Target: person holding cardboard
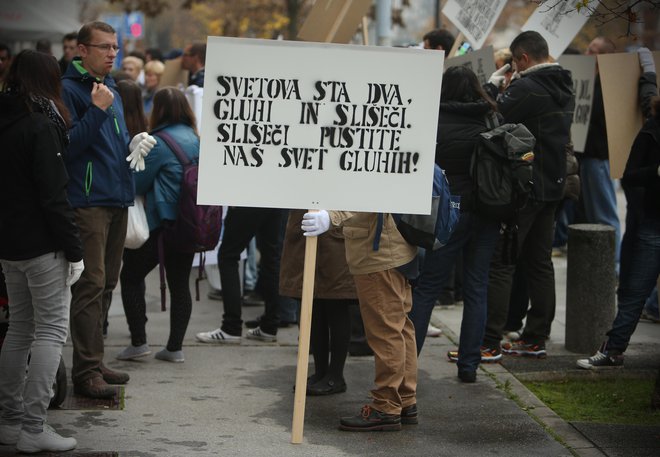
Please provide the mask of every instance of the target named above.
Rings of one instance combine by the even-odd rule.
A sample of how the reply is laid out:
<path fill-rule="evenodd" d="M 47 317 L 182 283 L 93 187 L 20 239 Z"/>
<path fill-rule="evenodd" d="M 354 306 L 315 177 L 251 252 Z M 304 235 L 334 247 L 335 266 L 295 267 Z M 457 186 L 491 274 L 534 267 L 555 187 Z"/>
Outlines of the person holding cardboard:
<path fill-rule="evenodd" d="M 417 424 L 416 390 L 417 386 L 417 356 L 414 326 L 408 315 L 412 307 L 412 290 L 407 278 L 417 275 L 417 248 L 407 243 L 403 238 L 390 214 L 383 215 L 382 228 L 379 243 L 374 244 L 380 217 L 375 213 L 321 210 L 304 214 L 301 227 L 305 236 L 318 236 L 329 230 L 330 225 L 344 228 L 346 259 L 356 287 L 368 343 L 375 355 L 375 387 L 371 391 L 372 403 L 363 406 L 360 415 L 340 418 L 340 429 L 346 431 L 401 431 L 401 424 Z"/>

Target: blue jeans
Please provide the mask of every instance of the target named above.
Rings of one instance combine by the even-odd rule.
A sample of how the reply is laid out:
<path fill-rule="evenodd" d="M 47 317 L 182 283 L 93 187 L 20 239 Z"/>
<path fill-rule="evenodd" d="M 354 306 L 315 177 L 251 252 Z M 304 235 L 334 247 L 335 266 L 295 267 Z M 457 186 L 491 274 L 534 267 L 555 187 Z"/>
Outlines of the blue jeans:
<path fill-rule="evenodd" d="M 442 288 L 446 283 L 458 254 L 463 252 L 463 294 L 464 304 L 460 335 L 458 368 L 462 371 L 475 371 L 481 359 L 481 348 L 487 313 L 487 287 L 490 261 L 499 236 L 499 225 L 483 219 L 469 212 L 460 214 L 459 221 L 447 245 L 437 250 L 426 252 L 422 271 L 413 292 L 413 306 L 409 316 L 416 330 L 417 353 L 421 352 L 433 308 Z"/>
<path fill-rule="evenodd" d="M 634 235 L 629 239 L 632 243 L 632 255 L 627 257 L 621 266 L 618 294 L 617 314 L 611 329 L 608 333 L 607 350 L 625 351 L 638 322 L 645 303 L 651 292 L 654 288 L 660 271 L 660 219 L 645 219 L 636 226 Z"/>
<path fill-rule="evenodd" d="M 9 329 L 0 354 L 0 424 L 22 424 L 23 429 L 32 433 L 40 433 L 43 429 L 51 396 L 51 390 L 61 358 L 62 347 L 66 340 L 69 322 L 70 290 L 64 283 L 68 273 L 68 264 L 63 252 L 46 254 L 32 259 L 17 261 L 2 260 L 2 266 L 6 279 L 9 303 Z M 27 368 L 28 354 L 31 354 L 30 364 Z"/>
<path fill-rule="evenodd" d="M 583 205 L 585 214 L 586 222 L 591 223 L 599 223 L 609 225 L 615 228 L 615 262 L 617 270 L 619 270 L 621 233 L 620 228 L 620 222 L 618 216 L 615 191 L 613 182 L 610 176 L 610 168 L 608 160 L 604 160 L 586 157 L 580 160 L 581 198 Z"/>

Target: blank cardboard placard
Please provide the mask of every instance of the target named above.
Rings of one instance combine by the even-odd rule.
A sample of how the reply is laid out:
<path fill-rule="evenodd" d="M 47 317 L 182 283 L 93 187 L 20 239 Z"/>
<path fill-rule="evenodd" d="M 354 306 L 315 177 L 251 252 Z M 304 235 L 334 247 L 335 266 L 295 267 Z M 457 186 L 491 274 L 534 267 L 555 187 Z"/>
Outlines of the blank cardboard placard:
<path fill-rule="evenodd" d="M 163 87 L 170 86 L 179 87 L 179 85 L 187 86 L 188 76 L 188 71 L 181 68 L 181 57 L 178 58 L 165 61 L 165 68 L 160 80 L 159 87 Z"/>
<path fill-rule="evenodd" d="M 349 43 L 372 4 L 372 0 L 317 0 L 314 4 L 307 18 L 299 32 L 298 38 L 304 41 L 342 43 Z"/>
<path fill-rule="evenodd" d="M 601 54 L 597 56 L 603 93 L 609 150 L 610 174 L 613 179 L 618 179 L 622 177 L 632 144 L 643 124 L 643 118 L 638 97 L 638 83 L 641 73 L 638 54 L 634 52 L 630 53 Z M 653 55 L 656 67 L 660 69 L 660 52 L 656 51 Z"/>

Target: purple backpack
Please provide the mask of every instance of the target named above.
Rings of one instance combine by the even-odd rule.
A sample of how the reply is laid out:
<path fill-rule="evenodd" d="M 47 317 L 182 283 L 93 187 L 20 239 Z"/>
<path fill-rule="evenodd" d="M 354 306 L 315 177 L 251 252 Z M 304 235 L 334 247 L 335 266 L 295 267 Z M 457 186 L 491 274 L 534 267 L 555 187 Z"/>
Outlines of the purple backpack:
<path fill-rule="evenodd" d="M 177 217 L 173 224 L 163 228 L 163 235 L 167 244 L 173 246 L 176 251 L 189 253 L 204 252 L 215 248 L 219 241 L 222 225 L 222 206 L 197 205 L 198 168 L 198 164 L 190 161 L 177 143 L 167 132 L 159 131 L 155 135 L 164 141 L 174 153 L 183 167 L 183 174 L 178 204 Z"/>
<path fill-rule="evenodd" d="M 163 241 L 179 252 L 192 253 L 200 252 L 199 270 L 198 277 L 195 282 L 196 290 L 196 300 L 199 300 L 199 282 L 205 277 L 203 252 L 215 249 L 219 241 L 222 228 L 222 206 L 197 204 L 198 171 L 198 164 L 190 161 L 175 140 L 166 131 L 159 131 L 153 135 L 164 141 L 174 153 L 183 168 L 183 172 L 179 198 L 177 206 L 177 218 L 172 224 L 163 226 L 162 235 L 159 241 L 159 256 L 161 283 L 161 307 L 164 312 L 166 308 L 165 303 L 164 252 L 162 245 Z"/>

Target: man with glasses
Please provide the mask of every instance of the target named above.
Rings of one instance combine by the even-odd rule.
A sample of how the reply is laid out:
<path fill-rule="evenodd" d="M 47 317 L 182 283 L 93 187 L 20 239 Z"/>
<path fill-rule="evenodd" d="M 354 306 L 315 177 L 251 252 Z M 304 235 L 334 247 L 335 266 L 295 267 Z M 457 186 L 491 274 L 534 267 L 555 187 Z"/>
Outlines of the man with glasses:
<path fill-rule="evenodd" d="M 110 73 L 119 49 L 115 30 L 104 22 L 91 22 L 83 26 L 78 33 L 77 45 L 79 56 L 72 60 L 62 78 L 63 98 L 71 115 L 70 142 L 65 161 L 69 175 L 68 197 L 75 210 L 75 217 L 83 243 L 86 271 L 72 289 L 71 317 L 70 321 L 73 351 L 72 380 L 75 394 L 93 398 L 111 398 L 117 390 L 109 384 L 125 384 L 129 379 L 128 374 L 113 371 L 104 366 L 103 320 L 119 275 L 127 224 L 127 207 L 133 204 L 135 188 L 131 168 L 143 169 L 143 159 L 156 141 L 143 132 L 130 139 L 124 119 L 122 103 Z"/>

